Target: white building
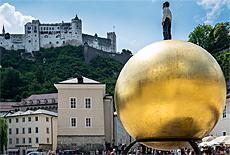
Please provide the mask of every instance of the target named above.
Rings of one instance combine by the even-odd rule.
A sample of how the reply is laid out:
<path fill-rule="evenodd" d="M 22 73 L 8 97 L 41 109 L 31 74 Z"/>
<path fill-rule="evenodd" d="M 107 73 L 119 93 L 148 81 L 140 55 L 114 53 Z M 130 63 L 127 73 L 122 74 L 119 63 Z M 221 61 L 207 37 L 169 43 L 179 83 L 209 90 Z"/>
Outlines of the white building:
<path fill-rule="evenodd" d="M 106 85 L 94 80 L 83 77 L 79 77 L 72 79 L 68 80 L 54 84 L 58 91 L 58 125 L 57 148 L 62 150 L 65 149 L 75 149 L 79 148 L 88 152 L 98 149 L 101 151 L 110 148 L 113 140 L 113 101 L 112 96 L 106 95 Z"/>
<path fill-rule="evenodd" d="M 218 136 L 216 137 L 221 136 L 230 135 L 230 94 L 227 94 L 225 108 L 221 117 L 219 121 L 215 127 L 209 134 L 209 135 Z"/>
<path fill-rule="evenodd" d="M 41 47 L 43 48 L 58 47 L 68 45 L 78 46 L 86 43 L 90 46 L 97 49 L 109 52 L 116 52 L 116 36 L 115 32 L 111 32 L 107 33 L 107 38 L 103 38 L 99 37 L 95 32 L 94 36 L 82 33 L 82 21 L 77 16 L 70 21 L 72 22 L 64 23 L 63 21 L 60 23 L 52 23 L 46 24 L 42 23 L 38 20 L 34 20 L 25 24 L 25 34 L 13 34 L 5 33 L 5 29 L 3 25 L 2 34 L 0 34 L 0 46 L 8 50 L 12 50 L 25 49 L 26 52 L 39 51 Z"/>
<path fill-rule="evenodd" d="M 19 111 L 13 114 L 9 113 L 5 116 L 4 116 L 8 123 L 8 146 L 7 153 L 9 154 L 13 153 L 14 154 L 19 154 L 24 155 L 31 151 L 44 150 L 46 151 L 51 150 L 56 150 L 57 142 L 57 113 L 40 109 L 36 111 L 30 111 L 30 110 L 25 112 Z"/>

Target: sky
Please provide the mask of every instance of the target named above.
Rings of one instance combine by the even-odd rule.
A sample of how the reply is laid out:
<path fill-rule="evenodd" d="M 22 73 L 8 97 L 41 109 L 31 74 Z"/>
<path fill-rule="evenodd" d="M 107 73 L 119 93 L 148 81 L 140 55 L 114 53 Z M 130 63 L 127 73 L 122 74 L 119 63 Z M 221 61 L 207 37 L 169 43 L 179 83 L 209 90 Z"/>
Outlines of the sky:
<path fill-rule="evenodd" d="M 162 5 L 165 0 L 0 0 L 0 28 L 1 30 L 4 23 L 5 31 L 13 34 L 24 34 L 24 24 L 30 22 L 34 19 L 39 19 L 41 23 L 53 23 L 70 22 L 73 17 L 77 14 L 82 21 L 82 25 L 83 33 L 93 35 L 97 33 L 99 37 L 106 37 L 107 32 L 115 32 L 117 37 L 117 51 L 119 52 L 123 49 L 128 49 L 134 54 L 146 46 L 152 43 L 163 40 L 163 35 L 161 22 L 162 20 Z M 218 23 L 223 22 L 230 21 L 230 0 L 169 0 L 170 4 L 170 8 L 173 17 L 172 22 L 172 39 L 188 41 L 188 37 L 197 25 L 205 23 L 214 26 Z"/>

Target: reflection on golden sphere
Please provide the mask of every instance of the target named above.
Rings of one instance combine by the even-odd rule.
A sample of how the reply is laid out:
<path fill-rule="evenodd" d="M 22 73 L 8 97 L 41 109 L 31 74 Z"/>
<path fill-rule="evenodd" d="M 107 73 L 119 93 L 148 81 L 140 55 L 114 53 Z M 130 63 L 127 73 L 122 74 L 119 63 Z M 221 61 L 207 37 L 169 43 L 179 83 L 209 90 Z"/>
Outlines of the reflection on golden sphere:
<path fill-rule="evenodd" d="M 211 131 L 217 123 L 220 118 L 224 108 L 226 96 L 226 89 L 225 80 L 221 69 L 215 59 L 204 49 L 192 43 L 176 40 L 167 40 L 154 43 L 145 47 L 135 54 L 126 64 L 122 70 L 117 81 L 115 92 L 115 104 L 118 116 L 123 126 L 130 135 L 137 140 L 149 139 L 152 140 L 160 140 L 155 142 L 142 142 L 146 145 L 158 149 L 175 149 L 180 148 L 188 144 L 185 140 L 196 140 L 201 139 Z M 159 141 L 164 139 L 167 140 L 175 140 L 173 141 Z"/>

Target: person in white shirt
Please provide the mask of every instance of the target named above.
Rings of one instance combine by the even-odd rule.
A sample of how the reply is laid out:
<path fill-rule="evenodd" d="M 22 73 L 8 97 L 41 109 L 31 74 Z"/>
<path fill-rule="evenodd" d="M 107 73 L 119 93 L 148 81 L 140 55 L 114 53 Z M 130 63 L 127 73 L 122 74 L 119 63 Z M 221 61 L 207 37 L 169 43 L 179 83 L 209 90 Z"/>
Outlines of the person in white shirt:
<path fill-rule="evenodd" d="M 172 18 L 172 14 L 169 8 L 170 3 L 167 1 L 163 3 L 163 16 L 162 20 L 163 32 L 164 40 L 169 40 L 170 38 L 170 41 L 172 37 L 171 36 L 171 28 Z"/>

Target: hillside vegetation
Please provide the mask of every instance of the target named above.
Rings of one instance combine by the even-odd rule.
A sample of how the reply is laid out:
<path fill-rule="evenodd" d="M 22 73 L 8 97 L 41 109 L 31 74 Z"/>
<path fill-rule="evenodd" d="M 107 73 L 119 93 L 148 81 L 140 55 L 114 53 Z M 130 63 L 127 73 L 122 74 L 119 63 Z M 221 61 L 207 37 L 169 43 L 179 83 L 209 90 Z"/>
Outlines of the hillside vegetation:
<path fill-rule="evenodd" d="M 23 99 L 33 94 L 37 94 L 54 93 L 58 90 L 54 87 L 54 83 L 56 83 L 65 80 L 72 77 L 84 76 L 100 82 L 106 84 L 107 94 L 114 94 L 114 89 L 116 81 L 116 75 L 118 75 L 124 65 L 114 59 L 98 56 L 93 59 L 89 65 L 85 63 L 82 50 L 82 47 L 76 47 L 68 45 L 69 46 L 54 48 L 46 49 L 42 49 L 35 53 L 36 60 L 34 61 L 21 58 L 20 53 L 22 52 L 21 50 L 13 51 L 2 50 L 3 55 L 1 59 L 1 100 L 11 99 L 14 101 L 20 101 L 22 97 Z"/>

